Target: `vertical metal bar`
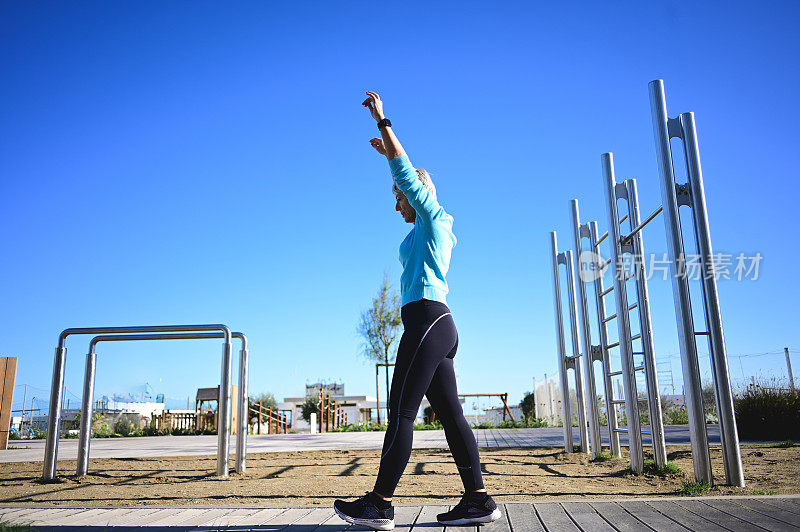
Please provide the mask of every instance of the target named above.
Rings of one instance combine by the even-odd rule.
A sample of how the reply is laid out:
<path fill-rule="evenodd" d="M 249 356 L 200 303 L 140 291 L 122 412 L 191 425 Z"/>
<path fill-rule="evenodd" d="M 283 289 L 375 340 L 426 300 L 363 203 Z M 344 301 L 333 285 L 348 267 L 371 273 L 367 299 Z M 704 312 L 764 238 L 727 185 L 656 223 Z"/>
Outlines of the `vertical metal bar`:
<path fill-rule="evenodd" d="M 614 173 L 613 153 L 605 153 L 601 157 L 609 222 L 609 238 L 612 263 L 612 269 L 617 316 L 616 320 L 618 328 L 619 345 L 626 411 L 628 436 L 632 470 L 638 473 L 642 471 L 643 461 L 640 420 L 638 410 L 638 397 L 634 369 L 628 302 L 622 247 L 620 239 L 619 218 L 617 207 L 617 186 Z"/>
<path fill-rule="evenodd" d="M 789 348 L 785 347 L 784 351 L 785 355 L 789 380 L 789 385 L 791 390 L 795 390 L 795 386 L 790 357 Z"/>
<path fill-rule="evenodd" d="M 223 344 L 222 366 L 221 373 L 221 382 L 219 390 L 218 407 L 218 438 L 217 475 L 223 477 L 227 477 L 229 473 L 229 453 L 231 417 L 231 391 L 232 343 L 229 336 Z"/>
<path fill-rule="evenodd" d="M 66 357 L 66 347 L 59 346 L 55 351 L 55 355 L 49 406 L 45 448 L 43 470 L 43 480 L 54 480 L 56 476 L 57 458 L 58 444 L 60 432 L 62 390 L 63 388 Z"/>
<path fill-rule="evenodd" d="M 555 318 L 559 379 L 562 407 L 562 422 L 564 434 L 564 445 L 566 453 L 573 453 L 573 441 L 568 383 L 566 366 L 565 362 L 566 352 L 563 328 L 563 317 L 559 277 L 557 239 L 556 231 L 552 231 L 551 236 L 551 249 Z"/>
<path fill-rule="evenodd" d="M 700 373 L 686 267 L 682 232 L 678 208 L 676 187 L 673 166 L 663 81 L 656 80 L 649 83 L 651 107 L 663 209 L 678 333 L 679 345 L 681 354 L 685 401 L 689 420 L 690 436 L 695 477 L 697 481 L 713 482 L 704 413 Z"/>
<path fill-rule="evenodd" d="M 242 340 L 242 349 L 240 350 L 239 373 L 238 398 L 237 430 L 236 449 L 236 472 L 243 473 L 246 469 L 246 454 L 249 408 L 248 386 L 249 376 L 249 354 L 244 340 Z"/>
<path fill-rule="evenodd" d="M 586 283 L 591 273 L 584 271 L 582 258 L 583 256 L 581 244 L 581 227 L 578 203 L 577 199 L 573 199 L 571 203 L 577 273 L 579 327 L 580 332 L 584 378 L 586 386 L 586 402 L 588 421 L 588 433 L 591 450 L 591 455 L 594 460 L 601 451 L 601 445 L 600 428 L 594 367 L 592 353 L 591 334 L 589 322 L 586 288 Z"/>
<path fill-rule="evenodd" d="M 602 294 L 604 290 L 603 277 L 599 252 L 597 248 L 598 236 L 598 229 L 597 222 L 590 222 L 590 238 L 592 249 L 593 270 L 595 274 L 594 286 L 598 325 L 598 334 L 601 352 L 601 356 L 608 428 L 612 456 L 621 457 L 621 450 L 618 430 L 618 424 L 615 406 L 612 402 L 614 398 L 612 380 L 610 375 L 611 371 L 610 356 L 607 348 L 608 340 L 605 305 Z"/>
<path fill-rule="evenodd" d="M 705 317 L 710 347 L 710 354 L 720 426 L 722 444 L 727 483 L 734 486 L 743 487 L 745 483 L 741 459 L 741 454 L 734 411 L 733 398 L 723 331 L 710 233 L 698 144 L 694 117 L 694 113 L 682 113 L 681 120 L 688 174 L 688 181 L 691 188 L 692 210 L 696 240 L 701 264 L 701 284 L 704 301 Z"/>
<path fill-rule="evenodd" d="M 660 390 L 657 373 L 657 369 L 652 332 L 652 323 L 650 310 L 642 231 L 638 231 L 631 239 L 633 254 L 634 277 L 637 293 L 637 304 L 641 333 L 642 350 L 644 354 L 645 378 L 646 382 L 653 451 L 655 464 L 660 468 L 666 465 L 667 459 L 662 414 Z M 625 181 L 627 190 L 630 219 L 632 228 L 638 227 L 641 222 L 640 218 L 637 185 L 635 179 L 629 179 Z"/>
<path fill-rule="evenodd" d="M 86 362 L 83 389 L 78 452 L 77 473 L 78 476 L 87 475 L 88 469 L 93 411 L 93 397 L 96 368 L 96 354 L 93 345 L 86 357 Z"/>
<path fill-rule="evenodd" d="M 579 432 L 581 452 L 585 453 L 589 453 L 589 446 L 586 413 L 586 401 L 583 386 L 583 381 L 581 365 L 578 359 L 580 355 L 577 320 L 577 303 L 576 303 L 573 255 L 571 250 L 566 250 L 564 253 L 568 287 L 568 297 L 570 320 L 570 324 L 573 358 L 571 360 L 575 378 L 576 400 L 576 407 L 578 411 L 578 416 Z"/>

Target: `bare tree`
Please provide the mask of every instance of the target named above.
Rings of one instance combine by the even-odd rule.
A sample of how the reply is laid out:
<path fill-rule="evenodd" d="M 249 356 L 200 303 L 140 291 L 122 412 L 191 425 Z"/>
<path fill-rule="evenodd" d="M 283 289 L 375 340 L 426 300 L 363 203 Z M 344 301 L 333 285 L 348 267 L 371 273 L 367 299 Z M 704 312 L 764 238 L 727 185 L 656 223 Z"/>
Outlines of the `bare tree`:
<path fill-rule="evenodd" d="M 402 323 L 400 314 L 401 300 L 399 294 L 392 289 L 388 279 L 388 275 L 384 273 L 383 281 L 377 295 L 373 299 L 371 307 L 361 313 L 360 322 L 357 328 L 357 332 L 362 338 L 362 354 L 370 360 L 385 363 L 386 374 L 387 406 L 388 402 L 389 383 L 388 364 L 395 359 L 397 348 L 396 340 Z M 380 423 L 380 408 L 378 408 L 378 423 Z"/>

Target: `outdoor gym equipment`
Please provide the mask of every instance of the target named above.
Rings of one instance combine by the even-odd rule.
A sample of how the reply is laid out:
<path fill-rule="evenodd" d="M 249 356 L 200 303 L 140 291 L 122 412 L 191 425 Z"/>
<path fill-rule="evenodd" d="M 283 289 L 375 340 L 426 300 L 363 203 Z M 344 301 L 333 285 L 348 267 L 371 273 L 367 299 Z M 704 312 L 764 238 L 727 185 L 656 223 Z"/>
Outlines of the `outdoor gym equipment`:
<path fill-rule="evenodd" d="M 91 422 L 93 414 L 93 399 L 96 368 L 96 346 L 99 342 L 118 341 L 175 340 L 204 339 L 213 339 L 224 338 L 224 333 L 176 333 L 154 334 L 106 335 L 94 337 L 90 342 L 86 362 L 84 379 L 78 452 L 77 475 L 86 475 L 88 471 L 91 431 Z M 245 472 L 246 465 L 247 408 L 242 409 L 242 402 L 247 405 L 248 362 L 247 338 L 242 332 L 232 332 L 231 337 L 240 339 L 242 344 L 240 352 L 239 379 L 237 413 L 236 472 Z M 226 460 L 229 453 L 225 452 Z"/>
<path fill-rule="evenodd" d="M 744 481 L 716 283 L 702 175 L 693 113 L 684 113 L 674 120 L 667 117 L 663 80 L 649 83 L 651 106 L 663 204 L 641 222 L 636 180 L 616 183 L 612 153 L 605 153 L 601 158 L 610 231 L 598 237 L 597 221 L 581 224 L 577 200 L 571 201 L 574 241 L 579 271 L 577 282 L 573 273 L 571 250 L 559 253 L 556 244 L 556 232 L 551 233 L 557 341 L 566 452 L 573 451 L 567 370 L 571 366 L 575 371 L 582 449 L 585 453 L 584 432 L 588 433 L 594 457 L 600 450 L 599 413 L 595 403 L 594 360 L 601 361 L 612 454 L 620 456 L 619 433 L 627 431 L 632 469 L 640 473 L 643 467 L 642 434 L 651 434 L 655 463 L 661 467 L 667 462 L 644 260 L 642 229 L 660 214 L 664 214 L 670 268 L 681 355 L 695 479 L 713 483 L 702 399 L 696 336 L 708 336 L 714 388 L 720 427 L 727 484 L 744 487 Z M 691 306 L 682 231 L 678 210 L 680 206 L 690 206 L 701 269 L 701 284 L 706 331 L 696 331 Z M 558 265 L 566 264 L 573 348 L 571 357 L 565 354 Z M 676 184 L 670 138 L 682 139 L 688 179 L 686 184 Z M 592 345 L 586 298 L 587 282 L 593 282 L 597 311 L 599 345 Z M 580 419 L 584 394 L 577 360 L 583 356 L 587 392 L 591 398 L 587 419 Z M 641 431 L 638 404 L 647 400 L 651 427 L 650 433 Z M 611 258 L 600 264 L 598 245 L 607 238 L 610 244 Z M 609 349 L 620 348 L 621 370 L 611 371 Z M 614 292 L 616 313 L 607 317 L 603 297 Z M 617 320 L 618 342 L 608 343 L 607 322 Z M 617 427 L 616 405 L 625 404 L 627 427 Z M 622 375 L 624 398 L 614 398 L 612 379 Z M 643 370 L 647 397 L 638 397 L 636 372 Z M 615 283 L 610 288 L 603 288 L 603 271 L 611 265 Z M 579 350 L 573 306 L 580 310 L 582 346 Z M 630 312 L 638 308 L 640 333 L 631 332 Z M 635 279 L 636 303 L 628 304 L 627 282 Z M 618 207 L 619 200 L 625 200 L 628 212 L 620 218 Z M 632 272 L 629 276 L 623 256 L 631 253 Z M 590 239 L 589 254 L 582 250 L 582 238 Z M 629 229 L 627 234 L 621 234 L 620 226 L 627 218 Z M 634 355 L 644 357 L 641 365 L 635 365 Z M 574 282 L 578 285 L 579 305 L 575 300 Z M 641 350 L 634 352 L 633 341 L 641 342 Z"/>
<path fill-rule="evenodd" d="M 220 324 L 198 325 L 134 326 L 124 327 L 70 328 L 61 332 L 55 354 L 49 408 L 43 468 L 43 479 L 49 481 L 56 479 L 57 454 L 60 431 L 62 394 L 66 361 L 66 341 L 69 335 L 86 334 L 170 333 L 173 332 L 221 332 L 224 339 L 223 345 L 221 379 L 218 407 L 221 412 L 218 429 L 217 475 L 224 477 L 228 475 L 228 450 L 230 434 L 231 358 L 231 331 L 227 326 Z"/>

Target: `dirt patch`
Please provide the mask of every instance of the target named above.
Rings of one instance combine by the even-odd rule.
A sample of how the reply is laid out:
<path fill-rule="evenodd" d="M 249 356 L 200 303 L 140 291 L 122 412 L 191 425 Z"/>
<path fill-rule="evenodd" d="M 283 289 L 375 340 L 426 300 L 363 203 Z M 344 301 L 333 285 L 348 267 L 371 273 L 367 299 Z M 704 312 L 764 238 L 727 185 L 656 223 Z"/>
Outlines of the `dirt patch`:
<path fill-rule="evenodd" d="M 330 505 L 334 499 L 359 496 L 372 488 L 379 463 L 380 450 L 337 450 L 249 454 L 245 474 L 232 473 L 227 480 L 214 477 L 215 456 L 92 460 L 89 475 L 79 479 L 74 476 L 75 461 L 59 461 L 60 482 L 41 483 L 41 462 L 0 464 L 0 503 L 42 503 L 88 506 L 192 505 L 205 506 L 285 506 Z M 498 501 L 657 496 L 676 496 L 686 478 L 682 476 L 632 475 L 625 473 L 629 463 L 622 458 L 590 463 L 587 454 L 565 454 L 557 449 L 535 448 L 481 449 L 481 458 L 486 488 Z M 712 488 L 708 494 L 783 494 L 800 493 L 800 447 L 743 446 L 742 451 L 747 487 L 743 489 L 721 486 Z M 395 495 L 396 503 L 450 503 L 460 498 L 461 482 L 448 450 L 414 450 Z M 670 460 L 691 476 L 691 453 L 688 446 L 669 446 Z M 711 448 L 715 478 L 724 481 L 721 449 Z"/>

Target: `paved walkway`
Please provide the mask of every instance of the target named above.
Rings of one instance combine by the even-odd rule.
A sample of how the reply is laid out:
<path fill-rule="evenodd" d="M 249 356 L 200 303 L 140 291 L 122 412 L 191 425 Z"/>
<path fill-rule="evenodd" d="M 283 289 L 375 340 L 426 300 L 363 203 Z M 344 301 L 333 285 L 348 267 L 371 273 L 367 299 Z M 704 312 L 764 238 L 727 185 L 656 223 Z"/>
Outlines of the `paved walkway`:
<path fill-rule="evenodd" d="M 491 525 L 480 527 L 449 527 L 448 530 L 470 530 L 474 532 L 552 532 L 702 531 L 707 532 L 800 531 L 800 496 L 774 496 L 765 497 L 626 499 L 614 501 L 574 501 L 537 503 L 517 502 L 500 504 L 503 517 Z M 363 527 L 351 526 L 339 518 L 331 508 L 139 508 L 95 509 L 85 508 L 0 507 L 0 522 L 19 525 L 28 524 L 36 530 L 129 530 L 136 528 L 148 531 L 196 530 L 322 532 L 368 530 Z M 396 531 L 442 532 L 446 529 L 436 522 L 436 514 L 447 510 L 450 506 L 436 505 L 397 505 L 395 509 Z"/>
<path fill-rule="evenodd" d="M 96 438 L 91 441 L 91 457 L 95 459 L 205 455 L 216 454 L 217 436 L 203 436 L 145 437 L 123 438 Z M 385 432 L 343 432 L 320 434 L 291 434 L 248 436 L 247 453 L 343 449 L 381 449 Z M 563 433 L 561 428 L 542 428 L 538 429 L 475 429 L 474 433 L 480 447 L 496 448 L 509 447 L 557 447 L 563 445 Z M 9 449 L 0 451 L 0 462 L 18 462 L 43 461 L 45 440 L 9 441 Z M 448 447 L 443 431 L 415 431 L 413 445 L 414 449 L 444 448 Z M 668 445 L 690 444 L 688 425 L 665 426 L 665 438 Z M 77 439 L 64 439 L 59 442 L 58 460 L 77 460 Z M 717 425 L 708 425 L 709 442 L 719 443 L 719 429 Z M 604 444 L 608 445 L 607 432 L 604 427 L 602 431 Z M 231 439 L 231 452 L 235 452 L 235 435 Z M 623 444 L 627 444 L 627 435 L 621 435 Z M 649 436 L 643 436 L 644 442 L 649 445 Z M 579 443 L 575 435 L 575 444 Z"/>

